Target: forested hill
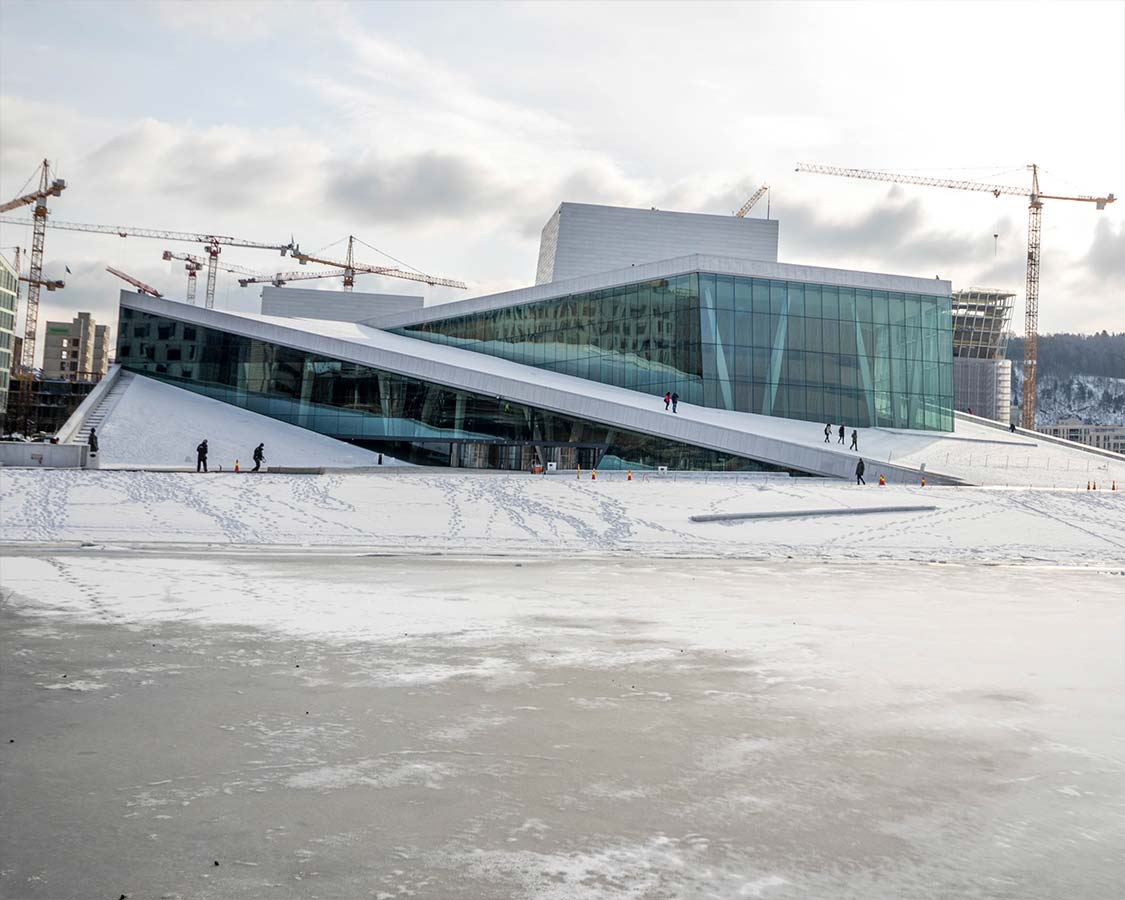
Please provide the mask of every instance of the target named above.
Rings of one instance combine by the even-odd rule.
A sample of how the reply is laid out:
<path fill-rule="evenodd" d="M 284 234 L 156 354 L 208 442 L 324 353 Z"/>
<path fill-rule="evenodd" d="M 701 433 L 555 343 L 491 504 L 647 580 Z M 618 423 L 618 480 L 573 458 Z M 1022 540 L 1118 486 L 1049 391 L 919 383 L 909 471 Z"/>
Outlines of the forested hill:
<path fill-rule="evenodd" d="M 1099 333 L 1090 335 L 1061 333 L 1040 336 L 1038 340 L 1039 373 L 1066 379 L 1076 375 L 1092 375 L 1116 378 L 1125 378 L 1125 333 L 1111 334 L 1104 330 Z M 1022 337 L 1012 337 L 1008 343 L 1007 357 L 1018 362 L 1023 362 L 1024 342 Z"/>

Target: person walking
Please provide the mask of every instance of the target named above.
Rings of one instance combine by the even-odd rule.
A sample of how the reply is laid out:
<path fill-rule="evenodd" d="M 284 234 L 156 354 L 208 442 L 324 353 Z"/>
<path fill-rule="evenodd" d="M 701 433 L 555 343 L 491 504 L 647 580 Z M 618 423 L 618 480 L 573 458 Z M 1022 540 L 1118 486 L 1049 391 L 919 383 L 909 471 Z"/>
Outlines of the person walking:
<path fill-rule="evenodd" d="M 666 392 L 663 399 L 664 399 L 665 407 L 666 411 L 668 411 L 671 400 L 671 392 Z"/>
<path fill-rule="evenodd" d="M 197 456 L 197 472 L 203 471 L 205 474 L 208 470 L 207 465 L 208 443 L 205 438 L 196 448 Z"/>
<path fill-rule="evenodd" d="M 89 453 L 92 455 L 97 455 L 99 447 L 98 438 L 96 432 L 96 428 L 92 427 L 91 428 L 88 438 Z"/>
<path fill-rule="evenodd" d="M 858 437 L 858 433 L 856 429 L 853 429 L 851 436 L 851 440 L 850 449 L 858 451 L 858 445 L 857 447 Z"/>
<path fill-rule="evenodd" d="M 845 428 L 843 424 L 840 424 L 838 431 L 838 444 L 844 444 L 845 438 Z"/>
<path fill-rule="evenodd" d="M 824 430 L 824 443 L 830 443 L 831 425 L 830 423 L 826 423 Z"/>
<path fill-rule="evenodd" d="M 678 412 L 677 406 L 678 408 L 679 395 L 676 391 L 671 394 L 671 402 L 673 414 Z"/>
<path fill-rule="evenodd" d="M 857 464 L 856 469 L 857 485 L 865 485 L 866 483 L 863 476 L 865 471 L 865 464 L 862 458 L 860 458 Z"/>
<path fill-rule="evenodd" d="M 1011 422 L 1010 425 L 1009 429 L 1010 433 L 1015 433 L 1016 429 L 1016 426 L 1014 422 Z"/>
<path fill-rule="evenodd" d="M 264 459 L 264 443 L 260 443 L 253 452 L 253 460 L 255 464 L 252 472 L 258 472 Z"/>

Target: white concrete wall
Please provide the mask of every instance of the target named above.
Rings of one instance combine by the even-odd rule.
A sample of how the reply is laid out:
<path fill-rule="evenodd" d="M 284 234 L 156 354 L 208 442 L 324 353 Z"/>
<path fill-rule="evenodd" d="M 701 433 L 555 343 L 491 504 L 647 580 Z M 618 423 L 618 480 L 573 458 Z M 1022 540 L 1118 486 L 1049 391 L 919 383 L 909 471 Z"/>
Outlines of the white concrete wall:
<path fill-rule="evenodd" d="M 0 442 L 0 466 L 11 467 L 76 468 L 86 468 L 88 448 L 85 444 L 60 444 L 17 442 Z"/>
<path fill-rule="evenodd" d="M 543 229 L 536 283 L 564 280 L 697 253 L 741 259 L 778 261 L 778 221 L 774 220 L 570 203 L 563 203 Z"/>
<path fill-rule="evenodd" d="M 308 288 L 278 287 L 270 285 L 262 288 L 262 314 L 272 316 L 312 318 L 354 322 L 422 309 L 425 300 L 419 295 L 406 295 L 317 290 Z"/>

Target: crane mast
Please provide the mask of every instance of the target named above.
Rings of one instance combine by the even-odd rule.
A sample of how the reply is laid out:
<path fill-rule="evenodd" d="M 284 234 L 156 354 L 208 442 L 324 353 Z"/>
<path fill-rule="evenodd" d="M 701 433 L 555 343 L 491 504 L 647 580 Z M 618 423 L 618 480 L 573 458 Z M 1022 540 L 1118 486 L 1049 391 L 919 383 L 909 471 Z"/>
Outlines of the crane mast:
<path fill-rule="evenodd" d="M 38 190 L 23 195 L 0 205 L 0 214 L 24 205 L 34 204 L 32 224 L 32 239 L 28 285 L 24 335 L 20 365 L 24 369 L 30 371 L 34 366 L 40 287 L 47 286 L 50 291 L 63 286 L 61 281 L 46 283 L 42 277 L 42 266 L 48 210 L 46 200 L 50 196 L 58 197 L 66 187 L 66 182 L 61 179 L 50 180 L 49 160 L 44 159 L 39 167 L 40 180 Z"/>
<path fill-rule="evenodd" d="M 1082 195 L 1051 195 L 1039 193 L 1038 166 L 1034 164 L 1027 165 L 1032 177 L 1031 188 L 913 175 L 904 175 L 878 170 L 845 168 L 799 163 L 795 171 L 865 180 L 881 181 L 989 193 L 998 198 L 1004 194 L 1029 197 L 1026 285 L 1025 332 L 1022 394 L 1021 426 L 1034 431 L 1036 420 L 1037 392 L 1037 351 L 1041 245 L 1042 201 L 1046 199 L 1094 203 L 1097 210 L 1102 210 L 1116 199 L 1112 192 L 1104 196 Z"/>

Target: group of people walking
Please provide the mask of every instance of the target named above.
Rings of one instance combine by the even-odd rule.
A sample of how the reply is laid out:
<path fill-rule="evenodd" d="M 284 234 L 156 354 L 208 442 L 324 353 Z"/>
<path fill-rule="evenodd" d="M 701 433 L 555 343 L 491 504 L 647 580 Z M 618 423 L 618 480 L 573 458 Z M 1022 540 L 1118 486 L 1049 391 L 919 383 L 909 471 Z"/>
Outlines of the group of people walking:
<path fill-rule="evenodd" d="M 208 470 L 207 461 L 209 449 L 208 442 L 205 438 L 196 448 L 197 460 L 197 472 L 201 472 L 206 473 Z M 254 463 L 253 472 L 258 472 L 265 459 L 264 454 L 264 443 L 260 443 L 254 450 L 252 456 Z"/>
<path fill-rule="evenodd" d="M 862 458 L 859 458 L 856 468 L 856 472 L 857 484 L 866 484 L 864 478 L 865 464 Z M 858 433 L 857 429 L 853 429 L 851 433 L 851 442 L 848 449 L 858 451 Z M 823 433 L 825 443 L 831 443 L 831 436 L 833 432 L 833 426 L 829 423 L 825 425 Z M 836 433 L 838 437 L 837 443 L 842 445 L 845 441 L 846 429 L 844 425 L 840 424 Z"/>
<path fill-rule="evenodd" d="M 849 449 L 858 451 L 858 431 L 853 429 L 851 435 L 851 443 Z M 845 426 L 842 423 L 838 428 L 838 444 L 844 444 L 846 432 Z M 832 426 L 830 423 L 825 425 L 824 432 L 824 442 L 829 444 L 832 431 Z"/>
<path fill-rule="evenodd" d="M 679 394 L 676 392 L 666 392 L 663 399 L 665 404 L 666 411 L 670 406 L 672 413 L 677 413 L 678 411 Z"/>

